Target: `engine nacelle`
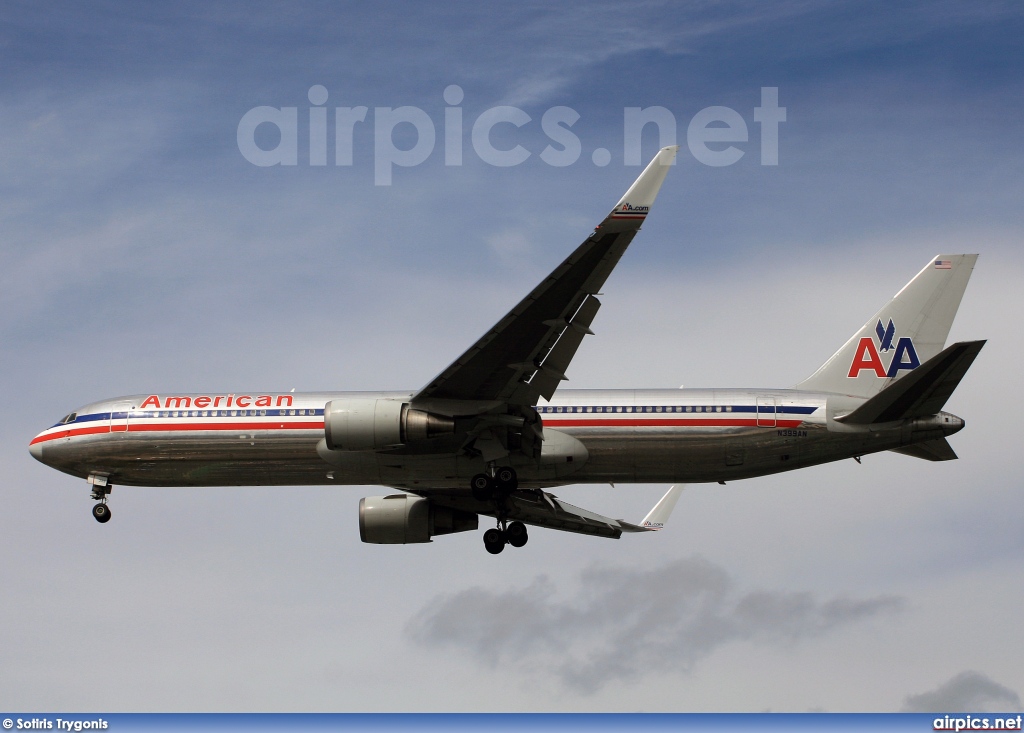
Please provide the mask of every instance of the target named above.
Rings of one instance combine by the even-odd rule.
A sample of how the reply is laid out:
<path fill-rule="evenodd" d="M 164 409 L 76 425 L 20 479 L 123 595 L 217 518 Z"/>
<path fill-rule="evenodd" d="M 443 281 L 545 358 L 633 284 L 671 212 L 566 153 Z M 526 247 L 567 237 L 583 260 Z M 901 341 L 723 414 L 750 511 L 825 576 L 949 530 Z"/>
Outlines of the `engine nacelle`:
<path fill-rule="evenodd" d="M 383 544 L 402 544 L 430 542 L 433 536 L 478 529 L 479 519 L 477 514 L 434 505 L 429 499 L 403 494 L 399 495 L 369 497 L 359 500 L 359 528 L 361 540 L 366 543 Z"/>
<path fill-rule="evenodd" d="M 454 418 L 435 414 L 412 408 L 408 404 L 396 400 L 372 398 L 345 398 L 328 402 L 324 412 L 326 445 L 331 450 L 357 451 L 381 449 L 390 446 L 419 442 L 446 434 L 453 434 L 455 429 Z"/>

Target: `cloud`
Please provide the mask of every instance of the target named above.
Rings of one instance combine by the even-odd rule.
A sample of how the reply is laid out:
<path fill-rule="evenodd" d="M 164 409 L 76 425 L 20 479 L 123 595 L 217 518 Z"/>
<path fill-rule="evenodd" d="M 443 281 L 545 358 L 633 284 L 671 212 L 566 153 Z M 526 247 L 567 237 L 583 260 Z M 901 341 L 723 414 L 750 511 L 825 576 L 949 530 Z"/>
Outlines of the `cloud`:
<path fill-rule="evenodd" d="M 544 575 L 522 588 L 494 592 L 477 586 L 436 598 L 408 622 L 405 634 L 419 645 L 461 648 L 491 666 L 519 663 L 526 670 L 546 669 L 567 687 L 583 694 L 592 694 L 612 681 L 628 681 L 653 671 L 688 673 L 696 663 L 729 643 L 743 641 L 788 645 L 824 634 L 856 621 L 901 609 L 903 599 L 889 595 L 857 600 L 842 596 L 821 602 L 812 593 L 758 590 L 741 593 L 727 571 L 705 559 L 693 556 L 650 569 L 622 568 L 592 568 L 582 573 L 577 597 L 558 599 L 559 588 Z"/>
<path fill-rule="evenodd" d="M 1021 698 L 1017 693 L 1002 685 L 997 683 L 982 673 L 968 670 L 955 676 L 932 691 L 906 696 L 902 712 L 1002 712 L 1022 710 Z"/>

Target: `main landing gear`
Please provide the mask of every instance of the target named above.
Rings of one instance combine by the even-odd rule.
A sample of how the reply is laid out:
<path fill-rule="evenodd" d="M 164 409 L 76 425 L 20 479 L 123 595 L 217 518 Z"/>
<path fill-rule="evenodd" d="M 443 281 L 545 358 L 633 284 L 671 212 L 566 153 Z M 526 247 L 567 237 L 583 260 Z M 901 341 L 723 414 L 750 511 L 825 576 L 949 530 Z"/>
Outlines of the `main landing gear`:
<path fill-rule="evenodd" d="M 502 552 L 506 544 L 517 548 L 525 545 L 528 540 L 527 526 L 518 520 L 506 524 L 503 520 L 497 528 L 486 530 L 483 536 L 485 548 L 490 554 L 498 554 Z"/>
<path fill-rule="evenodd" d="M 509 466 L 496 467 L 492 465 L 488 472 L 475 475 L 471 480 L 472 496 L 478 501 L 488 503 L 493 502 L 497 508 L 498 527 L 486 530 L 483 537 L 486 550 L 492 554 L 499 554 L 507 544 L 517 548 L 525 545 L 529 539 L 526 525 L 519 521 L 508 522 L 506 500 L 509 494 L 518 488 L 518 478 L 515 469 Z"/>
<path fill-rule="evenodd" d="M 109 484 L 101 486 L 97 484 L 93 484 L 93 488 L 91 498 L 99 503 L 95 504 L 92 509 L 92 514 L 96 521 L 101 523 L 105 523 L 109 521 L 111 517 L 110 509 L 107 503 L 107 497 L 113 487 Z"/>
<path fill-rule="evenodd" d="M 479 501 L 488 502 L 494 499 L 496 494 L 500 497 L 518 488 L 518 478 L 514 468 L 506 466 L 492 469 L 491 474 L 485 473 L 476 474 L 471 480 L 471 486 L 473 497 Z"/>

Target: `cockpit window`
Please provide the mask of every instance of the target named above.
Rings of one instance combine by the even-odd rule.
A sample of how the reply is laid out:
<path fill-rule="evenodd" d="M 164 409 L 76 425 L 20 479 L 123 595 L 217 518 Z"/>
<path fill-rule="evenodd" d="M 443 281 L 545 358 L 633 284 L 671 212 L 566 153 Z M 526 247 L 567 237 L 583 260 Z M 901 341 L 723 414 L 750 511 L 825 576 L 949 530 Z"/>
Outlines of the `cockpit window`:
<path fill-rule="evenodd" d="M 77 416 L 77 413 L 71 413 L 65 417 L 59 422 L 62 424 L 66 424 L 74 422 Z"/>

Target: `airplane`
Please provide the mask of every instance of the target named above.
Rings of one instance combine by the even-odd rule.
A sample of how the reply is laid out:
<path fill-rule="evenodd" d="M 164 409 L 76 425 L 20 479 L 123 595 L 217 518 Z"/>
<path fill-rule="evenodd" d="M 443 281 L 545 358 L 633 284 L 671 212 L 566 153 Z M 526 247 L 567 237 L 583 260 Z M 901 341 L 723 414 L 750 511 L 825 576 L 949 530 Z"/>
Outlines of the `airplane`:
<path fill-rule="evenodd" d="M 257 392 L 132 395 L 85 405 L 31 439 L 29 453 L 44 464 L 89 482 L 95 520 L 104 524 L 112 517 L 107 499 L 114 484 L 134 486 L 380 485 L 403 492 L 360 499 L 358 518 L 361 541 L 378 544 L 424 543 L 439 535 L 476 530 L 483 515 L 496 521 L 482 536 L 488 553 L 527 544 L 528 525 L 608 538 L 663 528 L 686 483 L 741 480 L 889 450 L 933 462 L 958 458 L 946 438 L 964 428 L 964 420 L 942 409 L 985 343 L 979 340 L 944 345 L 976 260 L 975 254 L 938 254 L 810 377 L 789 389 L 559 390 L 581 341 L 591 333 L 603 285 L 647 217 L 679 147 L 664 147 L 585 241 L 473 345 L 418 391 L 293 393 Z M 571 483 L 673 483 L 645 519 L 636 524 L 586 511 L 561 500 L 548 490 Z"/>

